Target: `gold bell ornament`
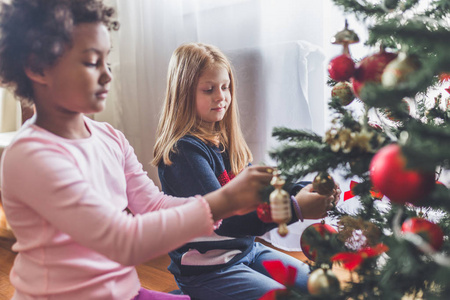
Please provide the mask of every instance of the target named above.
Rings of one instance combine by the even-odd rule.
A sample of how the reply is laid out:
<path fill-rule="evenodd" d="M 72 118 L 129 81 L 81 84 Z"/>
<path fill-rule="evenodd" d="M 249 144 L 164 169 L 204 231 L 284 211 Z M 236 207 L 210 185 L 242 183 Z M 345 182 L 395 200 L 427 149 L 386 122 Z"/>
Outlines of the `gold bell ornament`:
<path fill-rule="evenodd" d="M 316 296 L 329 296 L 337 294 L 340 290 L 340 282 L 336 276 L 329 268 L 326 264 L 322 264 L 320 268 L 317 269 L 310 273 L 307 283 L 307 288 L 310 294 Z"/>
<path fill-rule="evenodd" d="M 279 171 L 274 171 L 274 175 L 272 179 L 271 184 L 275 189 L 270 195 L 269 199 L 270 201 L 271 215 L 273 222 L 279 224 L 278 233 L 283 237 L 288 234 L 287 222 L 291 220 L 292 216 L 290 200 L 289 194 L 281 188 L 284 186 L 285 182 L 280 176 L 281 172 Z"/>
<path fill-rule="evenodd" d="M 335 35 L 331 40 L 332 45 L 333 44 L 339 44 L 343 46 L 343 54 L 349 54 L 349 44 L 359 43 L 359 38 L 357 34 L 352 30 L 348 29 L 348 23 L 346 19 L 345 21 L 345 28 L 337 33 Z"/>
<path fill-rule="evenodd" d="M 330 195 L 332 194 L 335 187 L 335 182 L 331 175 L 326 172 L 319 172 L 314 179 L 312 185 L 313 183 L 313 190 L 322 195 Z"/>

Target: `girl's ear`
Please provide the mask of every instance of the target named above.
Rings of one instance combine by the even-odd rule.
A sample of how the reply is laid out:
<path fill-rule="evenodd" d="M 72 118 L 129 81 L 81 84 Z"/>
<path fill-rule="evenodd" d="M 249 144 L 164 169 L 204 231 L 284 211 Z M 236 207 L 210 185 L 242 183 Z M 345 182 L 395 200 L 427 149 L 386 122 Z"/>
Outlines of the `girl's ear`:
<path fill-rule="evenodd" d="M 40 84 L 46 84 L 46 80 L 45 73 L 42 71 L 37 71 L 32 68 L 28 66 L 29 67 L 25 67 L 25 73 L 29 79 L 33 82 Z"/>
<path fill-rule="evenodd" d="M 40 67 L 39 61 L 36 56 L 37 55 L 31 54 L 25 67 L 25 73 L 29 79 L 33 82 L 41 84 L 45 84 L 46 82 L 45 73 L 42 67 Z"/>

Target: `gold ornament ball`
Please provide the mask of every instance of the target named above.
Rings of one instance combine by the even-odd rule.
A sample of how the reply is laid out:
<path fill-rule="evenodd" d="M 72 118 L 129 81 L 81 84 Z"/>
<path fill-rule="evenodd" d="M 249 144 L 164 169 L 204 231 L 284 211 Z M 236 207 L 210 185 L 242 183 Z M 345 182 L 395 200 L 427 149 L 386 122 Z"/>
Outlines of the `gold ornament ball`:
<path fill-rule="evenodd" d="M 332 97 L 336 97 L 339 98 L 340 102 L 343 106 L 347 106 L 348 105 L 353 101 L 355 97 L 352 91 L 352 87 L 350 82 L 344 81 L 340 82 L 338 82 L 332 89 L 331 93 Z"/>
<path fill-rule="evenodd" d="M 385 88 L 395 88 L 399 84 L 407 81 L 411 74 L 418 70 L 420 66 L 418 59 L 414 56 L 410 56 L 403 52 L 400 52 L 396 58 L 387 64 L 382 74 L 381 80 L 382 84 Z"/>
<path fill-rule="evenodd" d="M 322 195 L 331 195 L 335 186 L 335 183 L 332 177 L 326 172 L 319 172 L 314 179 L 312 185 L 313 183 L 313 190 Z"/>
<path fill-rule="evenodd" d="M 318 268 L 311 273 L 308 279 L 307 284 L 307 288 L 310 294 L 316 296 L 325 296 L 335 294 L 340 291 L 340 285 L 339 281 L 332 271 L 327 268 Z"/>

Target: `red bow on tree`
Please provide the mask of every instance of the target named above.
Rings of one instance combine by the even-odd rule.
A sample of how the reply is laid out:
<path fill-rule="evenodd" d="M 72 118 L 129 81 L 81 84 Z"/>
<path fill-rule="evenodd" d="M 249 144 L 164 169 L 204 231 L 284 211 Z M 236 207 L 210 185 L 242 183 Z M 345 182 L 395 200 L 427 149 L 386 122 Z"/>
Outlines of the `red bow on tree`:
<path fill-rule="evenodd" d="M 450 81 L 450 73 L 442 73 L 439 77 L 440 81 L 442 82 L 446 82 Z M 450 92 L 450 87 L 446 88 L 445 89 L 449 94 Z"/>
<path fill-rule="evenodd" d="M 344 197 L 343 201 L 349 200 L 350 199 L 354 197 L 355 195 L 353 192 L 353 190 L 359 183 L 355 181 L 352 180 L 350 183 L 350 190 L 345 192 L 344 193 Z M 370 190 L 370 194 L 376 199 L 382 199 L 383 195 L 382 193 L 378 191 L 373 188 L 373 189 Z"/>
<path fill-rule="evenodd" d="M 338 261 L 343 263 L 344 268 L 350 271 L 352 271 L 358 267 L 365 259 L 377 256 L 389 250 L 387 246 L 381 243 L 373 247 L 364 248 L 356 252 L 345 252 L 339 253 L 335 255 L 330 260 L 334 262 Z"/>
<path fill-rule="evenodd" d="M 272 277 L 273 279 L 282 284 L 288 288 L 293 287 L 295 283 L 295 279 L 296 277 L 297 271 L 294 267 L 290 266 L 286 267 L 281 261 L 277 260 L 271 261 L 263 261 L 263 265 Z M 276 289 L 269 292 L 262 296 L 259 300 L 276 300 L 277 295 L 289 293 L 287 289 Z"/>
<path fill-rule="evenodd" d="M 441 74 L 440 74 L 439 78 L 441 82 L 443 82 L 450 81 L 450 73 L 443 73 Z"/>

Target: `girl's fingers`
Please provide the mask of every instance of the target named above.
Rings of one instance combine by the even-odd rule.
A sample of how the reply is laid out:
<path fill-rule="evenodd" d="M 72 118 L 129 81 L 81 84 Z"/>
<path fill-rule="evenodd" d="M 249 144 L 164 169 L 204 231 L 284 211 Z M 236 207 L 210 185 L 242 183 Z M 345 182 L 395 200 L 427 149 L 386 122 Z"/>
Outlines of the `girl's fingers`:
<path fill-rule="evenodd" d="M 274 168 L 269 166 L 253 166 L 249 167 L 260 172 L 264 173 L 273 174 L 274 170 Z"/>
<path fill-rule="evenodd" d="M 334 202 L 335 200 L 334 196 L 332 196 L 327 199 L 328 203 L 327 209 L 329 210 L 333 209 L 334 205 L 335 206 Z"/>
<path fill-rule="evenodd" d="M 262 184 L 264 186 L 262 187 L 269 185 L 271 180 L 272 180 L 274 169 L 275 168 L 264 166 L 252 166 L 254 173 L 255 171 L 255 176 L 258 182 Z"/>

